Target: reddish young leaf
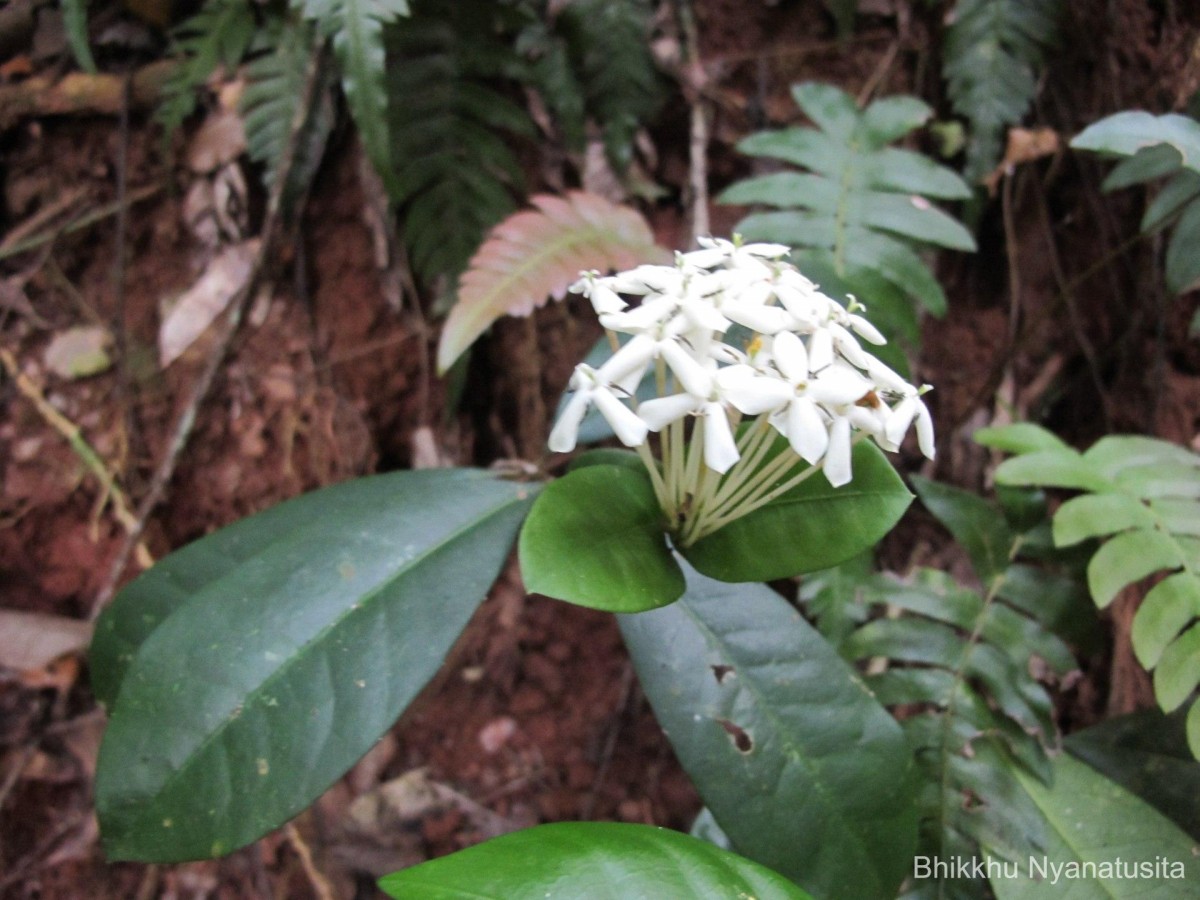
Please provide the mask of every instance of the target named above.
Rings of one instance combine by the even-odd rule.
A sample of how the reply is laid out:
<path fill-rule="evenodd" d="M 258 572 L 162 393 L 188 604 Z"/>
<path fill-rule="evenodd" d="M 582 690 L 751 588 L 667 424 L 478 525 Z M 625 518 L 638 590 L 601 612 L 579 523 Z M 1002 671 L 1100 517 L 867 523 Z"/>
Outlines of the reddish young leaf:
<path fill-rule="evenodd" d="M 535 210 L 525 210 L 512 215 L 494 227 L 460 279 L 458 287 L 459 299 L 450 313 L 442 333 L 438 353 L 438 372 L 444 372 L 491 324 L 503 315 L 527 316 L 550 297 L 561 299 L 582 270 L 628 269 L 643 263 L 661 263 L 670 258 L 669 252 L 655 244 L 651 230 L 639 212 L 585 192 L 569 192 L 564 198 L 545 194 L 530 198 Z"/>

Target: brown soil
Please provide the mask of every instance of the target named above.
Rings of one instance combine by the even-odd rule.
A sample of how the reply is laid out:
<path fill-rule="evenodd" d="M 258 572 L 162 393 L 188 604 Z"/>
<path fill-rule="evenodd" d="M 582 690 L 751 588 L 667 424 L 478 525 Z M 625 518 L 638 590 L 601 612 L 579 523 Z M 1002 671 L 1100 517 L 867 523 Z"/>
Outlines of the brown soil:
<path fill-rule="evenodd" d="M 163 867 L 104 863 L 89 797 L 102 721 L 78 653 L 35 671 L 0 670 L 0 896 L 19 898 L 317 896 L 303 856 L 310 850 L 338 896 L 372 896 L 373 878 L 398 866 L 448 852 L 500 830 L 546 821 L 593 818 L 687 827 L 700 804 L 637 687 L 612 617 L 526 595 L 511 564 L 437 678 L 378 747 L 295 824 L 224 860 Z M 146 536 L 154 556 L 303 491 L 373 471 L 442 462 L 486 465 L 507 455 L 538 459 L 539 439 L 572 365 L 595 335 L 579 306 L 551 306 L 529 322 L 502 323 L 471 367 L 467 403 L 445 416 L 448 388 L 430 369 L 436 332 L 408 296 L 399 312 L 385 301 L 354 147 L 343 139 L 325 163 L 301 226 L 226 359 Z M 1017 266 L 1003 252 L 1006 225 L 996 203 L 981 222 L 981 254 L 943 262 L 951 313 L 927 326 L 919 374 L 929 383 L 942 453 L 927 473 L 976 489 L 984 485 L 989 456 L 966 440 L 971 431 L 1009 412 L 1048 422 L 1082 446 L 1109 428 L 1146 432 L 1195 447 L 1200 424 L 1200 351 L 1186 333 L 1200 297 L 1164 298 L 1150 248 L 1114 252 L 1136 228 L 1142 197 L 1100 198 L 1098 164 L 1061 153 L 1019 168 L 1005 196 Z M 164 371 L 154 361 L 160 299 L 191 284 L 209 262 L 182 221 L 183 198 L 195 177 L 165 166 L 152 124 L 135 116 L 126 167 L 130 191 L 154 187 L 125 220 L 128 257 L 120 291 L 114 278 L 116 220 L 112 217 L 0 264 L 0 344 L 109 464 L 132 499 L 142 496 L 213 344 L 210 335 Z M 805 77 L 833 80 L 856 92 L 873 80 L 880 93 L 941 90 L 928 69 L 940 22 L 916 10 L 899 40 L 893 16 L 867 11 L 851 41 L 839 45 L 818 2 L 769 5 L 709 0 L 696 3 L 714 117 L 711 173 L 714 190 L 748 170 L 731 143 L 758 126 L 797 120 L 786 86 Z M 81 619 L 105 584 L 124 534 L 90 474 L 46 416 L 5 377 L 0 387 L 0 607 Z M 1108 0 L 1075 0 L 1068 13 L 1097 40 L 1071 43 L 1054 63 L 1036 115 L 1067 134 L 1119 106 L 1177 109 L 1200 81 L 1194 53 L 1200 21 L 1169 22 L 1137 0 L 1119 2 L 1119 21 L 1108 25 Z M 26 119 L 3 136 L 3 227 L 8 235 L 60 204 L 68 216 L 99 209 L 114 199 L 120 137 L 112 119 Z M 46 372 L 41 356 L 53 335 L 73 325 L 114 321 L 123 305 L 127 369 L 69 381 Z M 953 567 L 938 530 L 918 515 L 883 548 L 886 561 L 898 568 L 919 557 Z M 677 193 L 687 179 L 686 113 L 676 113 L 657 131 L 658 177 Z M 434 785 L 436 800 L 414 814 L 368 803 L 400 776 Z M 1080 722 L 1103 709 L 1109 671 L 1097 664 L 1080 690 Z M 665 201 L 651 215 L 663 244 L 683 244 L 684 215 Z M 737 211 L 713 207 L 713 231 L 727 232 Z M 1166 313 L 1158 320 L 1134 296 L 1157 297 Z M 900 465 L 914 471 L 921 461 L 906 453 Z"/>

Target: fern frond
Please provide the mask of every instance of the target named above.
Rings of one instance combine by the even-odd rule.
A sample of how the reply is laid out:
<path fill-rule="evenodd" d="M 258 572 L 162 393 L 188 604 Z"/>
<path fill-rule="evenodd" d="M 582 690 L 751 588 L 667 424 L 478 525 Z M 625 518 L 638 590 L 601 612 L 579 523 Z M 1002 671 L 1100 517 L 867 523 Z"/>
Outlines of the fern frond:
<path fill-rule="evenodd" d="M 175 53 L 181 64 L 163 88 L 163 98 L 155 116 L 168 136 L 174 133 L 196 109 L 198 89 L 205 85 L 220 66 L 230 73 L 240 64 L 252 47 L 256 33 L 256 20 L 251 4 L 246 0 L 209 0 L 196 14 L 179 25 L 173 33 Z"/>
<path fill-rule="evenodd" d="M 649 46 L 653 8 L 646 0 L 572 0 L 554 17 L 546 34 L 547 48 L 541 65 L 533 67 L 533 75 L 575 150 L 582 150 L 584 133 L 578 111 L 595 120 L 602 132 L 607 155 L 618 172 L 626 169 L 632 158 L 633 139 L 638 128 L 656 112 L 665 98 L 665 84 L 655 67 Z"/>
<path fill-rule="evenodd" d="M 793 245 L 798 264 L 827 290 L 858 294 L 891 327 L 892 332 L 914 337 L 917 331 L 916 303 L 939 315 L 945 311 L 945 295 L 916 250 L 932 246 L 974 251 L 974 240 L 962 224 L 933 205 L 929 199 L 962 199 L 970 196 L 970 189 L 954 172 L 917 153 L 888 145 L 926 123 L 932 111 L 916 97 L 881 98 L 860 112 L 850 96 L 830 85 L 803 83 L 791 89 L 797 103 L 817 126 L 756 133 L 743 140 L 737 148 L 748 155 L 775 158 L 808 171 L 786 171 L 750 178 L 733 185 L 719 199 L 724 203 L 765 205 L 781 211 L 753 213 L 736 227 L 748 240 L 769 240 Z"/>
<path fill-rule="evenodd" d="M 1092 539 L 1104 539 L 1088 563 L 1088 586 L 1097 606 L 1106 607 L 1122 589 L 1152 575 L 1160 578 L 1148 591 L 1133 621 L 1132 644 L 1139 662 L 1153 673 L 1156 700 L 1167 713 L 1189 701 L 1200 686 L 1200 557 L 1200 456 L 1170 443 L 1140 436 L 1104 437 L 1083 454 L 1063 445 L 1026 452 L 1002 464 L 995 474 L 999 483 L 1076 489 L 1086 492 L 1064 503 L 1053 517 L 1054 543 L 1065 548 Z M 1191 752 L 1200 758 L 1200 702 L 1192 703 L 1187 724 Z M 1003 446 L 1004 429 L 983 432 L 980 442 Z"/>
<path fill-rule="evenodd" d="M 403 235 L 414 271 L 428 284 L 458 276 L 488 230 L 515 208 L 514 194 L 523 192 L 523 174 L 506 136 L 532 137 L 535 129 L 526 111 L 499 89 L 514 64 L 506 33 L 495 28 L 496 4 L 469 2 L 441 5 L 395 25 L 388 32 L 389 129 L 394 172 L 386 184 L 399 209 Z"/>
<path fill-rule="evenodd" d="M 438 368 L 442 373 L 497 319 L 504 315 L 526 316 L 550 297 L 561 299 L 582 270 L 628 269 L 645 262 L 662 262 L 669 258 L 667 251 L 655 244 L 653 234 L 642 216 L 633 209 L 617 205 L 597 195 L 573 191 L 563 198 L 540 194 L 529 199 L 536 209 L 519 212 L 496 225 L 459 280 L 458 299 L 445 324 L 438 351 Z"/>
<path fill-rule="evenodd" d="M 383 33 L 385 26 L 410 14 L 409 0 L 291 0 L 306 18 L 317 24 L 321 32 L 331 38 L 341 71 L 343 92 L 368 157 L 384 179 L 391 172 L 387 123 L 388 94 L 384 83 L 386 57 Z"/>
<path fill-rule="evenodd" d="M 1000 160 L 1006 128 L 1022 121 L 1036 93 L 1037 75 L 1049 47 L 1057 40 L 1058 26 L 1063 0 L 960 0 L 953 11 L 943 50 L 943 73 L 954 110 L 970 123 L 965 173 L 969 181 L 977 184 Z"/>
<path fill-rule="evenodd" d="M 264 166 L 266 185 L 272 184 L 292 138 L 298 115 L 304 117 L 296 134 L 297 145 L 290 170 L 289 182 L 281 193 L 281 201 L 286 209 L 305 193 L 319 163 L 334 122 L 331 75 L 316 45 L 317 38 L 311 25 L 305 22 L 290 21 L 281 23 L 269 33 L 270 50 L 253 59 L 246 67 L 246 86 L 240 99 L 249 157 Z M 300 109 L 309 91 L 309 77 L 316 78 L 317 86 L 313 93 L 317 100 L 311 109 Z M 311 66 L 317 66 L 320 71 L 310 72 Z"/>
<path fill-rule="evenodd" d="M 1156 116 L 1140 111 L 1128 111 L 1113 115 L 1091 125 L 1072 140 L 1072 147 L 1128 157 L 1113 169 L 1104 184 L 1105 191 L 1156 180 L 1167 175 L 1172 176 L 1147 208 L 1140 227 L 1147 234 L 1166 227 L 1173 228 L 1166 253 L 1166 282 L 1171 293 L 1178 294 L 1191 289 L 1200 281 L 1200 257 L 1194 250 L 1200 243 L 1200 123 L 1190 117 L 1176 114 Z"/>
<path fill-rule="evenodd" d="M 1018 560 L 1029 537 L 992 504 L 966 492 L 920 479 L 914 482 L 920 498 L 969 553 L 982 589 L 963 587 L 942 571 L 920 569 L 904 582 L 858 570 L 829 574 L 803 587 L 801 597 L 819 617 L 818 626 L 834 640 L 845 658 L 867 664 L 866 683 L 880 701 L 896 711 L 925 780 L 920 793 L 922 852 L 942 859 L 978 856 L 982 847 L 1018 860 L 1037 850 L 1043 819 L 1021 790 L 1013 771 L 1021 769 L 1043 780 L 1050 776 L 1046 748 L 1056 744 L 1051 698 L 1029 670 L 1028 659 L 1034 655 L 1060 676 L 1075 668 L 1074 656 L 1050 628 L 1058 616 L 1077 607 L 1082 592 L 1075 583 Z M 938 883 L 939 896 L 977 896 L 977 885 L 949 879 Z"/>

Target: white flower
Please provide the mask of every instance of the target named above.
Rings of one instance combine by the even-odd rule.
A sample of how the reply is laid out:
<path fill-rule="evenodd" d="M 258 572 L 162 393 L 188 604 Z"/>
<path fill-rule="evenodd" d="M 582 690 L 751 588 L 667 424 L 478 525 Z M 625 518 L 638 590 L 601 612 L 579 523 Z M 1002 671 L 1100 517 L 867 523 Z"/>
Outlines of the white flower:
<path fill-rule="evenodd" d="M 630 447 L 638 446 L 646 442 L 647 426 L 636 414 L 621 402 L 593 368 L 585 364 L 578 364 L 570 384 L 575 391 L 565 406 L 549 437 L 548 446 L 554 452 L 569 452 L 575 448 L 578 437 L 578 431 L 589 406 L 594 403 L 623 444 Z"/>
<path fill-rule="evenodd" d="M 932 459 L 935 450 L 931 415 L 920 397 L 929 387 L 916 388 L 864 347 L 886 343 L 883 335 L 861 314 L 865 308 L 853 298 L 844 307 L 784 260 L 788 247 L 706 238 L 698 250 L 676 254 L 674 266 L 645 265 L 610 276 L 584 272 L 571 289 L 588 297 L 607 331 L 630 336 L 598 370 L 580 364 L 571 381 L 573 391 L 550 435 L 550 449 L 564 453 L 575 447 L 581 421 L 594 404 L 626 446 L 638 447 L 667 520 L 684 547 L 790 490 L 814 472 L 822 471 L 835 488 L 852 480 L 852 447 L 865 436 L 894 452 L 914 425 L 920 450 Z M 624 399 L 632 396 L 654 362 L 661 395 L 631 409 Z M 754 332 L 743 351 L 724 341 L 734 324 Z M 786 437 L 791 453 L 766 457 L 776 432 Z M 694 465 L 697 455 L 718 478 L 696 478 Z M 744 416 L 757 418 L 735 439 L 734 424 Z M 653 430 L 660 459 L 655 463 L 645 442 Z M 688 418 L 696 419 L 693 427 L 667 427 Z M 636 306 L 628 306 L 628 297 L 641 298 Z"/>
<path fill-rule="evenodd" d="M 919 393 L 914 391 L 903 397 L 892 411 L 885 429 L 887 440 L 897 447 L 902 440 L 904 435 L 915 419 L 919 450 L 929 459 L 935 459 L 935 445 L 932 420 L 927 407 L 920 398 Z"/>
<path fill-rule="evenodd" d="M 816 464 L 830 447 L 831 436 L 825 424 L 827 418 L 839 419 L 831 413 L 832 409 L 854 403 L 870 391 L 872 384 L 851 366 L 839 360 L 833 360 L 816 371 L 810 369 L 810 354 L 799 337 L 788 331 L 775 336 L 772 352 L 776 366 L 793 391 L 785 409 L 772 418 L 772 423 L 788 440 L 794 451 L 809 464 Z M 822 360 L 831 352 L 828 341 L 816 337 L 828 333 L 820 330 L 811 338 L 815 356 L 818 351 Z"/>

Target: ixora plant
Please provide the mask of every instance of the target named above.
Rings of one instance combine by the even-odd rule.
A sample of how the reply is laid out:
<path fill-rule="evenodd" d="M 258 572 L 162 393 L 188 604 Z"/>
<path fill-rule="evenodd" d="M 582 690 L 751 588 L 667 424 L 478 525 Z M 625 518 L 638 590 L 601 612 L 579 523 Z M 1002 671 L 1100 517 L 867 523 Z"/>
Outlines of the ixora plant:
<path fill-rule="evenodd" d="M 1049 871 L 1123 897 L 1151 880 L 1166 892 L 1195 870 L 1194 842 L 1162 815 L 1085 764 L 1046 755 L 1055 738 L 1050 699 L 1025 662 L 1034 653 L 1056 673 L 1071 669 L 1071 653 L 1050 631 L 1079 611 L 1070 577 L 1043 569 L 1045 510 L 1027 494 L 1009 494 L 1003 515 L 978 497 L 917 480 L 921 499 L 967 549 L 985 590 L 965 590 L 941 573 L 923 574 L 907 585 L 853 569 L 913 499 L 885 457 L 914 428 L 919 448 L 932 457 L 934 432 L 921 393 L 864 348 L 883 340 L 854 304 L 835 303 L 787 262 L 783 246 L 714 240 L 664 266 L 640 266 L 607 278 L 588 273 L 578 282 L 613 339 L 611 357 L 579 366 L 548 443 L 555 452 L 573 451 L 593 407 L 627 448 L 582 452 L 562 478 L 540 485 L 473 469 L 396 472 L 315 491 L 227 527 L 171 554 L 127 586 L 98 622 L 91 657 L 94 689 L 111 714 L 98 762 L 96 804 L 109 857 L 164 862 L 222 855 L 247 844 L 299 813 L 364 754 L 435 673 L 517 542 L 523 578 L 530 590 L 615 613 L 647 697 L 706 805 L 690 836 L 638 825 L 579 822 L 538 826 L 387 876 L 380 883 L 392 897 L 632 897 L 891 898 L 907 883 L 917 896 L 980 897 L 990 885 L 1000 897 L 1035 896 Z M 802 595 L 821 632 L 763 581 L 819 570 Z M 1076 742 L 1092 766 L 1123 759 L 1104 735 Z M 1117 854 L 1135 868 L 1112 872 Z M 1191 829 L 1194 810 L 1174 819 Z"/>
<path fill-rule="evenodd" d="M 95 689 L 111 713 L 98 771 L 97 805 L 111 858 L 167 861 L 222 855 L 250 842 L 304 808 L 378 739 L 436 670 L 486 592 L 520 530 L 520 561 L 531 590 L 604 609 L 632 613 L 663 607 L 689 592 L 684 628 L 750 639 L 692 657 L 702 724 L 686 756 L 714 817 L 740 850 L 823 896 L 887 896 L 906 874 L 916 836 L 907 754 L 899 728 L 840 659 L 782 598 L 762 586 L 734 585 L 829 567 L 870 547 L 895 523 L 912 498 L 878 448 L 894 449 L 914 421 L 925 453 L 934 453 L 930 417 L 915 389 L 862 348 L 883 339 L 855 307 L 843 308 L 782 260 L 786 247 L 713 241 L 669 266 L 643 266 L 607 279 L 589 273 L 579 282 L 609 330 L 629 337 L 603 366 L 577 368 L 571 396 L 549 439 L 553 451 L 570 450 L 586 407 L 595 405 L 634 452 L 606 449 L 581 455 L 569 475 L 544 486 L 466 469 L 391 473 L 330 487 L 279 505 L 174 552 L 129 585 L 100 619 L 91 656 Z M 687 871 L 659 875 L 684 883 L 697 872 L 760 896 L 805 896 L 793 883 L 693 839 L 615 826 L 562 825 L 507 840 L 517 843 L 545 835 L 548 860 L 629 865 L 660 850 Z M 627 636 L 660 662 L 691 639 L 670 616 Z M 829 727 L 813 732 L 782 710 L 806 695 L 828 704 Z M 649 371 L 660 396 L 629 406 L 631 389 Z"/>

